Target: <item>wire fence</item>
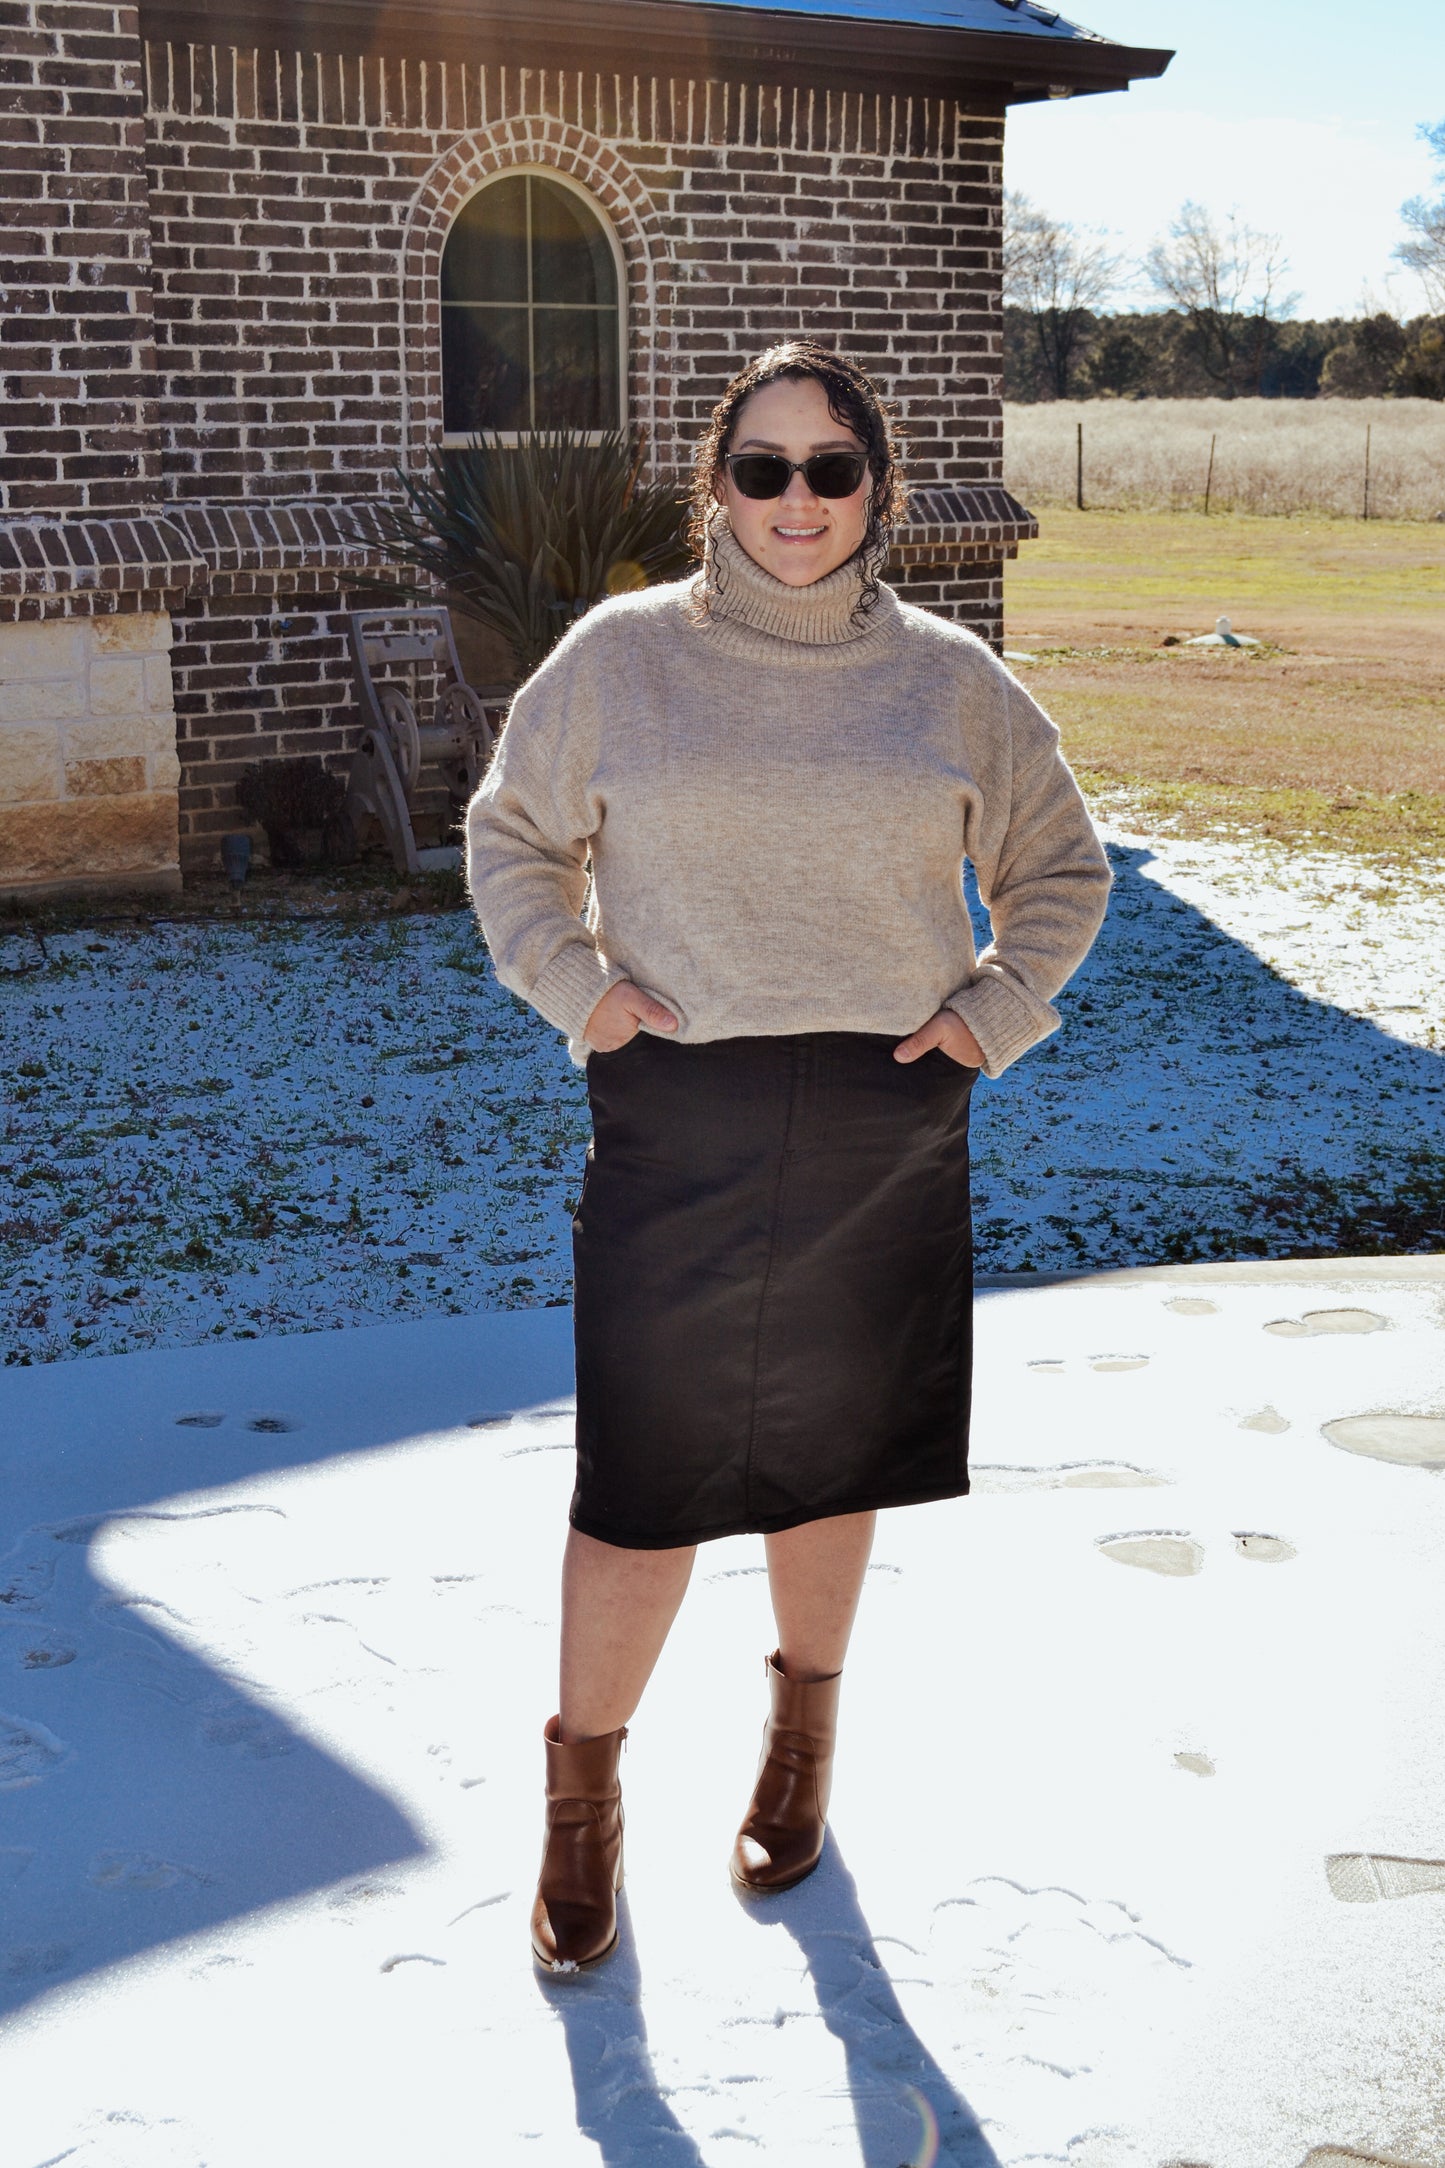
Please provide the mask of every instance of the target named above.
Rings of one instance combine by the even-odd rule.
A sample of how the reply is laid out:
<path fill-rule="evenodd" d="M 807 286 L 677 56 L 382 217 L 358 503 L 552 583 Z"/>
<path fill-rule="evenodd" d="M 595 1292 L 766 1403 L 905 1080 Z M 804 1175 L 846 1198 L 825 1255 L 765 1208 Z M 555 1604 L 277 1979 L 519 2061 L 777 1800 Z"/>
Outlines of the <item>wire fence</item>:
<path fill-rule="evenodd" d="M 1082 503 L 1089 508 L 1281 515 L 1324 514 L 1365 518 L 1445 521 L 1445 403 L 1423 400 L 1100 400 L 1004 405 L 1005 484 L 1028 506 Z"/>

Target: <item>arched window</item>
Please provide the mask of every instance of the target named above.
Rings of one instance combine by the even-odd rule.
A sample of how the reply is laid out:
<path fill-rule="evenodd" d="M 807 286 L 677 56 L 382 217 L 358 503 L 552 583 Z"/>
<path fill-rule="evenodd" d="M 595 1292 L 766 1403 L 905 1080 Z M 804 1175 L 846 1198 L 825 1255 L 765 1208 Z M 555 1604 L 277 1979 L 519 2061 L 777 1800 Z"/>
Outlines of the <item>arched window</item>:
<path fill-rule="evenodd" d="M 453 442 L 479 431 L 513 432 L 562 428 L 594 431 L 621 426 L 622 333 L 617 252 L 610 231 L 579 190 L 550 175 L 526 171 L 490 182 L 465 204 L 448 233 L 441 264 L 443 403 L 444 433 Z"/>

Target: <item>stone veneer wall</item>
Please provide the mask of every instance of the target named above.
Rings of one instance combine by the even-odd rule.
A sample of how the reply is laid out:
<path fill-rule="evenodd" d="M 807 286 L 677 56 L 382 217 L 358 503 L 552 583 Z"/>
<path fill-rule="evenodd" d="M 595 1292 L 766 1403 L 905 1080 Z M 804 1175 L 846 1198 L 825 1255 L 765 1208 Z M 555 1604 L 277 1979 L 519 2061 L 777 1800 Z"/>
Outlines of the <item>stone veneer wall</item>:
<path fill-rule="evenodd" d="M 177 816 L 178 765 L 170 664 L 171 624 L 164 611 L 0 625 L 0 893 L 40 896 L 102 890 L 173 891 L 179 888 Z"/>

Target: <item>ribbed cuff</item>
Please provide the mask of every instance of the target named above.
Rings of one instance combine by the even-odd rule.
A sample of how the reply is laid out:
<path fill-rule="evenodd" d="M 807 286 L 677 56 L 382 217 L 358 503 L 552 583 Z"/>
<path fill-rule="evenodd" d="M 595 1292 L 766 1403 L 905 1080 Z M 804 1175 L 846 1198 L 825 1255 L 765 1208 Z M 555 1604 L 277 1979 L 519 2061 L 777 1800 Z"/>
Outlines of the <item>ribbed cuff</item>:
<path fill-rule="evenodd" d="M 1059 1026 L 1057 1010 L 1005 976 L 999 967 L 984 966 L 977 980 L 948 998 L 946 1004 L 968 1025 L 984 1054 L 984 1074 L 995 1079 L 1015 1060 Z"/>
<path fill-rule="evenodd" d="M 543 1017 L 576 1043 L 584 1039 L 586 1025 L 595 1007 L 610 987 L 627 976 L 623 970 L 605 965 L 594 946 L 583 939 L 566 944 L 544 968 L 527 998 Z"/>

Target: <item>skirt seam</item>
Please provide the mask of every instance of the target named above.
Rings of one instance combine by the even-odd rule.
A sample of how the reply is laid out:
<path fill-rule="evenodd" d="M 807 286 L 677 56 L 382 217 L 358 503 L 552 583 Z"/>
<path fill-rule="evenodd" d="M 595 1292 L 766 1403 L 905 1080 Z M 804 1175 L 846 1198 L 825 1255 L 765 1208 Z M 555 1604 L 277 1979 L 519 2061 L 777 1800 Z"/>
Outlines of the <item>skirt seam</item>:
<path fill-rule="evenodd" d="M 743 1492 L 745 1515 L 752 1517 L 753 1478 L 759 1414 L 759 1390 L 765 1322 L 772 1283 L 796 1105 L 797 1069 L 797 1051 L 795 1047 L 791 1052 L 788 1106 L 779 1153 L 769 1226 L 767 1258 L 760 1290 L 754 1338 L 748 1444 L 744 1469 Z"/>

